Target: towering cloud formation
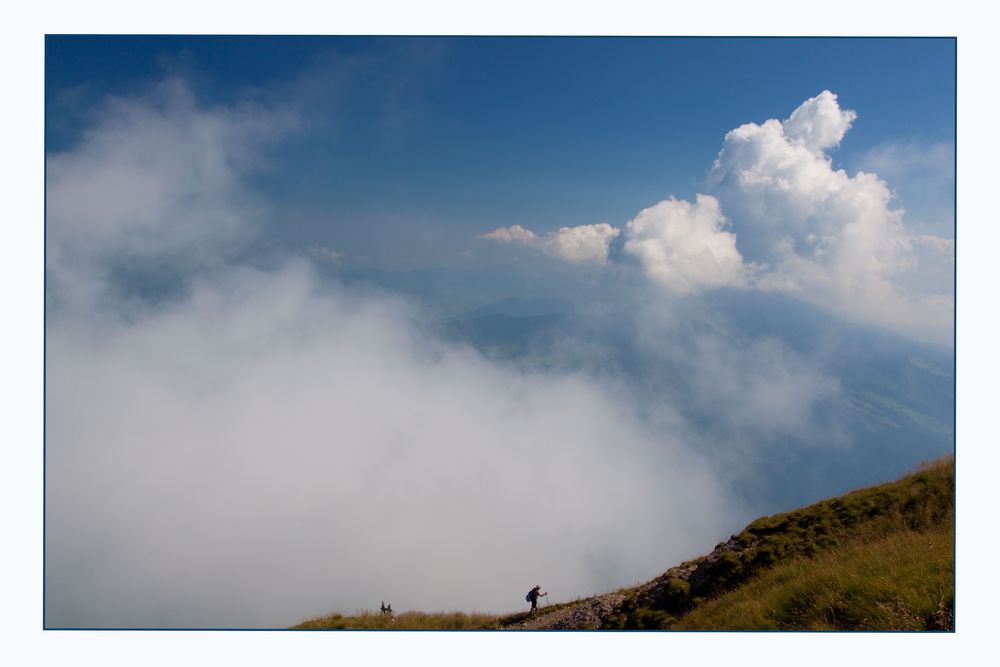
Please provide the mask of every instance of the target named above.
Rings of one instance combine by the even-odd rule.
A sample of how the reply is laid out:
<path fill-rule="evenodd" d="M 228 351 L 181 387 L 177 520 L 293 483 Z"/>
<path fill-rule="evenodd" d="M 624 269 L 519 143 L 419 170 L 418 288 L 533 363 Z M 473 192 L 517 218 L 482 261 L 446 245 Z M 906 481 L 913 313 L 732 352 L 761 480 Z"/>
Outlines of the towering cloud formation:
<path fill-rule="evenodd" d="M 837 97 L 829 91 L 824 91 L 819 95 L 806 101 L 796 109 L 783 124 L 784 133 L 791 140 L 804 146 L 813 152 L 818 154 L 829 148 L 837 146 L 858 115 L 852 110 L 841 110 L 837 102 Z"/>
<path fill-rule="evenodd" d="M 834 169 L 827 151 L 838 145 L 858 116 L 854 111 L 841 109 L 833 92 L 825 91 L 799 105 L 785 121 L 770 119 L 761 124 L 748 123 L 729 132 L 706 181 L 709 195 L 698 195 L 694 204 L 670 198 L 640 212 L 624 229 L 623 257 L 634 259 L 653 282 L 674 293 L 686 294 L 721 286 L 742 286 L 789 292 L 852 317 L 861 318 L 930 340 L 949 341 L 951 332 L 953 243 L 941 237 L 911 234 L 904 226 L 904 210 L 891 204 L 892 194 L 887 184 L 874 174 L 859 172 L 851 177 L 843 169 Z M 595 243 L 591 252 L 572 259 L 605 262 L 609 254 Z M 522 235 L 531 235 L 528 245 L 543 245 L 531 231 L 515 226 Z M 559 235 L 568 235 L 589 226 L 560 229 Z M 485 237 L 499 239 L 500 229 Z M 929 285 L 927 274 L 939 279 Z"/>
<path fill-rule="evenodd" d="M 758 288 L 788 291 L 846 314 L 905 331 L 943 339 L 951 329 L 950 285 L 945 284 L 930 292 L 916 290 L 904 275 L 918 268 L 913 236 L 904 228 L 904 209 L 891 207 L 891 190 L 876 175 L 862 172 L 850 177 L 844 170 L 834 170 L 826 151 L 839 143 L 857 115 L 853 112 L 840 110 L 836 96 L 828 91 L 806 101 L 783 122 L 771 119 L 762 124 L 749 123 L 729 132 L 708 178 L 709 190 L 716 195 L 734 228 L 742 256 L 763 266 L 756 284 Z M 927 255 L 920 271 L 936 270 L 933 264 L 952 264 L 946 243 L 929 243 L 940 251 L 937 257 Z"/>

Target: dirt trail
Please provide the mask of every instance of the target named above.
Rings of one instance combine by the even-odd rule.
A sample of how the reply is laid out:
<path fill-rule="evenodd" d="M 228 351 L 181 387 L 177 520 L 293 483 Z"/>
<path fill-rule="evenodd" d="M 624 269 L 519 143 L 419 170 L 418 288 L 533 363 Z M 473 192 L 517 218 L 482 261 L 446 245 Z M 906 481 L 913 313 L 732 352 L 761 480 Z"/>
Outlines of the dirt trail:
<path fill-rule="evenodd" d="M 624 601 L 625 596 L 618 593 L 609 593 L 585 599 L 557 611 L 540 615 L 509 628 L 520 630 L 588 630 L 599 629 L 604 619 L 620 604 Z"/>

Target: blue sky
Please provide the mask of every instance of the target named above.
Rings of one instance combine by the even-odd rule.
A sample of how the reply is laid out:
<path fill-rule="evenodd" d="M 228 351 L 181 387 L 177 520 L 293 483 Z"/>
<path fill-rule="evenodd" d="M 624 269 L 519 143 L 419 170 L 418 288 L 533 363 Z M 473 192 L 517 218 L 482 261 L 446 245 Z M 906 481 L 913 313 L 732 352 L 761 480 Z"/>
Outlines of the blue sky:
<path fill-rule="evenodd" d="M 462 265 L 470 249 L 499 262 L 474 236 L 514 223 L 539 231 L 603 221 L 619 227 L 642 209 L 671 195 L 693 200 L 719 151 L 726 132 L 744 123 L 786 118 L 800 103 L 826 89 L 836 93 L 843 108 L 856 110 L 858 118 L 840 147 L 830 152 L 834 165 L 852 173 L 870 165 L 873 150 L 904 146 L 923 155 L 929 147 L 954 145 L 955 43 L 949 39 L 552 38 L 50 37 L 46 47 L 47 138 L 50 153 L 72 145 L 106 95 L 135 95 L 170 74 L 184 76 L 201 104 L 209 106 L 298 96 L 306 110 L 308 128 L 271 150 L 267 168 L 253 174 L 255 187 L 266 193 L 273 207 L 272 241 L 296 250 L 318 243 L 339 251 L 347 265 L 401 268 Z M 911 174 L 889 183 L 914 219 L 935 218 L 926 228 L 949 238 L 948 174 L 932 173 L 934 201 L 928 201 L 926 168 L 923 181 Z"/>

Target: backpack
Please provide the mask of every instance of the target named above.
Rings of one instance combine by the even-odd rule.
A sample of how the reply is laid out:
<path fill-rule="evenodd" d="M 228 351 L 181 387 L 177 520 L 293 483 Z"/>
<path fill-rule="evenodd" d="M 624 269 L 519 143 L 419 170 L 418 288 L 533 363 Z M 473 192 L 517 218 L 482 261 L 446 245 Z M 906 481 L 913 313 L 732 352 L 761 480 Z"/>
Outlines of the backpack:
<path fill-rule="evenodd" d="M 531 591 L 529 591 L 526 596 L 525 600 L 527 601 L 525 602 L 531 602 Z"/>

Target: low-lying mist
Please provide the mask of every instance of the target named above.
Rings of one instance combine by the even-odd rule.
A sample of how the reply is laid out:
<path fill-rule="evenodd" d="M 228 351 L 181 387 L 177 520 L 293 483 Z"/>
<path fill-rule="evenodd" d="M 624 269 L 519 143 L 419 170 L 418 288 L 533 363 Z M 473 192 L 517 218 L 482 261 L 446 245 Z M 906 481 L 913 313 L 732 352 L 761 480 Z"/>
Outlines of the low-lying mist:
<path fill-rule="evenodd" d="M 292 263 L 273 273 L 233 268 L 197 284 L 187 297 L 138 318 L 57 318 L 49 327 L 47 385 L 47 625 L 59 627 L 281 627 L 323 612 L 374 608 L 383 598 L 399 609 L 511 610 L 521 607 L 524 591 L 539 582 L 556 597 L 569 598 L 637 582 L 703 550 L 743 517 L 700 456 L 668 432 L 656 432 L 635 415 L 622 395 L 581 375 L 519 371 L 495 365 L 469 349 L 425 337 L 403 302 L 322 286 L 306 263 Z"/>

